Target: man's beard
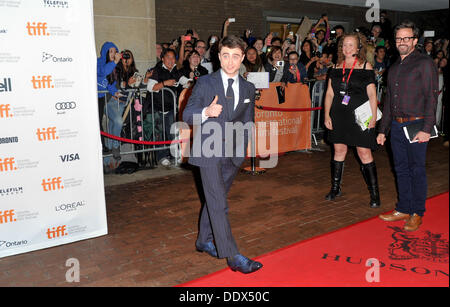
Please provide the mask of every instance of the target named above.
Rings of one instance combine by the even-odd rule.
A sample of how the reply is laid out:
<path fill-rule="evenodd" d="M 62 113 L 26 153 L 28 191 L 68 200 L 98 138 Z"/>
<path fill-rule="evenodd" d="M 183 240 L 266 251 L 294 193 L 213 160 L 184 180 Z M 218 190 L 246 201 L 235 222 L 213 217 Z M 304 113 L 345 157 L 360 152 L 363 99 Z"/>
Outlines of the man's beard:
<path fill-rule="evenodd" d="M 398 50 L 400 55 L 404 55 L 408 54 L 414 49 L 409 46 L 405 45 L 401 45 L 397 48 Z M 406 49 L 401 49 L 401 47 L 406 47 Z"/>

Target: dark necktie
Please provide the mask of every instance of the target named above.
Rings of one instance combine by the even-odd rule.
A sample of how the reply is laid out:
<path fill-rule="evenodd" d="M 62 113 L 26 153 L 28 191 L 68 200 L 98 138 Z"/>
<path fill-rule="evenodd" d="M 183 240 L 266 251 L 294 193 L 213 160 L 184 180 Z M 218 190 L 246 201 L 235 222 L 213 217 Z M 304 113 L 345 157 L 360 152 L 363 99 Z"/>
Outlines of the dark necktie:
<path fill-rule="evenodd" d="M 228 87 L 226 93 L 227 102 L 227 106 L 230 115 L 233 113 L 234 109 L 234 101 L 235 101 L 233 88 L 232 87 L 233 81 L 235 80 L 230 78 L 229 80 L 228 78 Z"/>

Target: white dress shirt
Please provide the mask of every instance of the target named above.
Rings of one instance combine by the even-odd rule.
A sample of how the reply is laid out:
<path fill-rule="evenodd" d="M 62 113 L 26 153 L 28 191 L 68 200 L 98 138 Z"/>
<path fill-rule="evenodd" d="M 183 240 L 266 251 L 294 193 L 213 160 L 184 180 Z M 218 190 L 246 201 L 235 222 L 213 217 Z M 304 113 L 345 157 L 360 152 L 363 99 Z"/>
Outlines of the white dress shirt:
<path fill-rule="evenodd" d="M 221 69 L 220 68 L 220 72 L 223 83 L 224 92 L 225 96 L 228 88 L 228 79 L 233 79 L 234 81 L 232 85 L 232 88 L 234 92 L 234 110 L 235 110 L 239 102 L 239 75 L 238 71 L 234 77 L 230 77 Z M 202 123 L 208 119 L 208 115 L 207 117 L 205 113 L 206 111 L 206 106 L 202 111 Z"/>

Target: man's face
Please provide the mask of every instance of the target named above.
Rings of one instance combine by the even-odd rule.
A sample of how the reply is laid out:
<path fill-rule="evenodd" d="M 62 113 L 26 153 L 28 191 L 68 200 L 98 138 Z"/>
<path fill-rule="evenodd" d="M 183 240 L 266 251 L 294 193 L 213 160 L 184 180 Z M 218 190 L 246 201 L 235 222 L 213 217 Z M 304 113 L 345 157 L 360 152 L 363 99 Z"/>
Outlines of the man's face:
<path fill-rule="evenodd" d="M 289 55 L 289 64 L 292 65 L 297 65 L 299 59 L 297 55 L 296 54 L 293 54 Z"/>
<path fill-rule="evenodd" d="M 221 67 L 227 75 L 232 76 L 234 76 L 239 70 L 241 64 L 244 58 L 244 54 L 240 48 L 230 48 L 223 46 L 219 54 L 219 59 L 221 63 Z"/>
<path fill-rule="evenodd" d="M 206 44 L 203 42 L 198 42 L 195 48 L 195 50 L 199 53 L 201 57 L 203 57 L 206 51 Z"/>
<path fill-rule="evenodd" d="M 419 39 L 415 38 L 411 39 L 414 35 L 412 29 L 408 28 L 403 28 L 405 29 L 400 29 L 397 31 L 395 40 L 396 42 L 396 46 L 398 50 L 400 55 L 407 55 L 414 50 L 415 47 Z M 405 38 L 407 37 L 411 38 L 406 43 L 405 40 L 397 41 L 401 38 Z"/>
<path fill-rule="evenodd" d="M 338 28 L 337 30 L 336 28 L 336 37 L 341 37 L 344 33 L 342 29 Z"/>
<path fill-rule="evenodd" d="M 174 55 L 173 52 L 167 52 L 163 58 L 163 64 L 170 70 L 174 67 L 176 60 Z"/>
<path fill-rule="evenodd" d="M 378 27 L 374 27 L 372 30 L 372 35 L 376 38 L 378 38 L 381 32 L 381 29 Z"/>
<path fill-rule="evenodd" d="M 378 58 L 380 59 L 384 59 L 385 57 L 386 52 L 385 52 L 384 48 L 380 48 L 376 53 Z"/>

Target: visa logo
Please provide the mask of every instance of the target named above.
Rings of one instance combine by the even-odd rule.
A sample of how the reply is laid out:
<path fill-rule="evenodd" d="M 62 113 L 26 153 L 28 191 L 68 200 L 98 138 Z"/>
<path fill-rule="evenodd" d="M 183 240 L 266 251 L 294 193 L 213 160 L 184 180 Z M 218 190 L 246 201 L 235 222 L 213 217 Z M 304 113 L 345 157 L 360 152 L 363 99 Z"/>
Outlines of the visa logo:
<path fill-rule="evenodd" d="M 80 160 L 79 154 L 77 153 L 75 154 L 70 154 L 64 155 L 60 155 L 60 157 L 63 163 L 65 162 L 69 162 L 77 160 Z"/>

